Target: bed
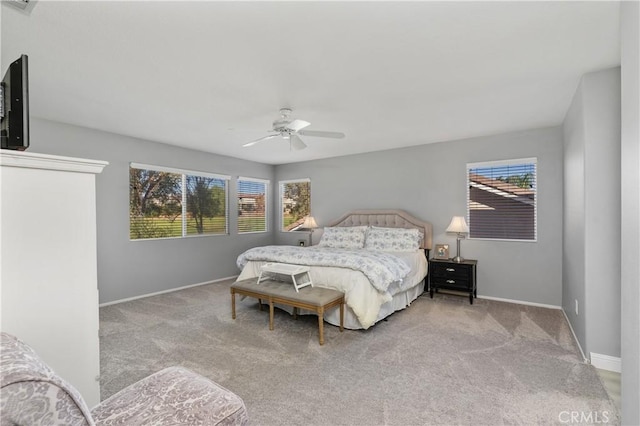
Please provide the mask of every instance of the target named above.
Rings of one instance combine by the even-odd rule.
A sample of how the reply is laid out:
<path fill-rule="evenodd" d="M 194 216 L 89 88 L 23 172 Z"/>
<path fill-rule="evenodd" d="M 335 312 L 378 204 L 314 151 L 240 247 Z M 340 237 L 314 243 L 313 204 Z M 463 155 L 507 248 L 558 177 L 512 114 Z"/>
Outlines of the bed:
<path fill-rule="evenodd" d="M 250 249 L 240 255 L 237 262 L 241 272 L 237 280 L 258 277 L 262 265 L 268 262 L 300 264 L 309 266 L 313 285 L 339 290 L 345 293 L 346 304 L 344 326 L 350 329 L 366 329 L 393 313 L 409 306 L 424 290 L 428 254 L 432 246 L 432 225 L 401 210 L 354 210 L 325 225 L 319 244 L 311 247 L 285 246 L 269 246 Z M 340 325 L 339 309 L 332 309 L 325 312 L 324 318 L 329 324 Z"/>

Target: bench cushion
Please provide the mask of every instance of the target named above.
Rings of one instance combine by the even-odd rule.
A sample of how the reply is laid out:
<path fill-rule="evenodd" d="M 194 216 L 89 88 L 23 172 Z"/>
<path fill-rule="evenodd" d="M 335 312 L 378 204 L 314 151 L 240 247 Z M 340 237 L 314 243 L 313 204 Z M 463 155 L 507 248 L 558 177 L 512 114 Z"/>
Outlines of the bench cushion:
<path fill-rule="evenodd" d="M 301 289 L 297 293 L 293 284 L 271 280 L 266 280 L 257 285 L 257 278 L 236 281 L 231 285 L 231 289 L 250 291 L 263 294 L 269 296 L 281 298 L 318 307 L 324 306 L 334 301 L 343 297 L 343 293 L 336 290 L 325 288 L 308 286 Z"/>

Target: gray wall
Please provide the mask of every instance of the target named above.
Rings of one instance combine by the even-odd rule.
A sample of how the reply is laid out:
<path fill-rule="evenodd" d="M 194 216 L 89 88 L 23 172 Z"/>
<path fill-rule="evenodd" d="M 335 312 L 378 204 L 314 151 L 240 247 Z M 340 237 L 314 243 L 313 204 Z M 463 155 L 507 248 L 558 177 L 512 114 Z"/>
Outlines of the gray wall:
<path fill-rule="evenodd" d="M 584 212 L 585 200 L 585 167 L 584 163 L 585 153 L 585 131 L 583 105 L 583 91 L 578 88 L 565 118 L 564 125 L 564 182 L 563 217 L 563 250 L 562 254 L 563 266 L 563 308 L 570 321 L 575 334 L 583 349 L 586 341 L 586 315 L 575 314 L 575 301 L 584 310 L 586 297 L 585 274 L 585 216 Z"/>
<path fill-rule="evenodd" d="M 588 351 L 620 358 L 620 199 L 620 67 L 609 70 L 588 74 L 583 77 L 585 90 L 587 149 L 585 155 L 585 187 L 586 191 L 585 208 L 586 273 L 587 297 L 586 302 Z M 567 193 L 571 188 L 564 188 Z"/>
<path fill-rule="evenodd" d="M 620 67 L 587 74 L 582 78 L 564 123 L 565 140 L 564 232 L 563 266 L 564 270 L 563 307 L 587 356 L 590 352 L 616 357 L 620 356 L 620 141 Z M 575 299 L 580 305 L 579 313 L 575 313 Z"/>
<path fill-rule="evenodd" d="M 640 133 L 639 128 L 640 106 L 640 3 L 626 1 L 621 3 L 621 76 L 622 98 L 621 138 L 622 150 L 621 155 L 622 161 L 621 184 L 622 194 L 622 221 L 621 258 L 622 306 L 621 310 L 622 336 L 622 371 L 621 384 L 622 420 L 625 425 L 640 425 L 640 235 Z"/>
<path fill-rule="evenodd" d="M 307 177 L 311 179 L 312 212 L 320 227 L 351 209 L 376 208 L 401 208 L 418 217 L 432 222 L 434 227 L 434 243 L 448 243 L 455 253 L 455 237 L 444 233 L 453 215 L 466 215 L 466 163 L 532 157 L 538 157 L 538 242 L 516 242 L 477 240 L 466 240 L 461 243 L 461 256 L 478 260 L 478 295 L 558 306 L 562 304 L 562 163 L 563 137 L 561 127 L 554 127 L 385 151 L 277 166 L 275 180 L 282 180 Z M 276 239 L 278 243 L 294 242 L 298 236 L 277 232 Z"/>
<path fill-rule="evenodd" d="M 30 151 L 105 160 L 111 163 L 97 179 L 98 235 L 98 274 L 101 304 L 236 275 L 235 260 L 238 254 L 250 247 L 275 243 L 293 243 L 308 238 L 308 233 L 280 233 L 277 203 L 277 180 L 308 177 L 312 179 L 312 211 L 320 226 L 353 208 L 402 208 L 434 223 L 434 243 L 449 243 L 455 251 L 455 239 L 444 231 L 453 215 L 466 215 L 466 163 L 471 162 L 530 157 L 538 157 L 539 190 L 538 209 L 538 242 L 532 243 L 471 240 L 462 242 L 462 256 L 479 259 L 478 278 L 480 295 L 560 306 L 561 302 L 561 266 L 562 133 L 560 128 L 539 129 L 437 144 L 279 166 L 272 166 L 174 147 L 167 145 L 34 118 Z M 235 210 L 231 208 L 230 235 L 146 241 L 130 241 L 128 237 L 128 166 L 131 161 L 192 170 L 271 179 L 269 208 L 273 233 L 237 235 Z M 235 204 L 235 182 L 232 178 L 230 192 L 230 206 Z"/>
<path fill-rule="evenodd" d="M 60 155 L 105 160 L 110 163 L 97 178 L 97 229 L 98 251 L 98 282 L 100 294 L 100 303 L 104 303 L 237 275 L 239 272 L 235 264 L 236 256 L 250 247 L 272 243 L 273 233 L 238 235 L 236 231 L 237 222 L 236 203 L 236 179 L 238 175 L 273 180 L 274 167 L 253 162 L 174 147 L 167 145 L 79 127 L 33 118 L 31 122 L 31 145 L 28 151 Z M 129 183 L 128 168 L 130 162 L 134 162 L 231 175 L 229 200 L 230 210 L 229 235 L 141 241 L 130 241 L 128 217 L 129 196 L 128 187 Z M 274 197 L 270 196 L 269 204 L 271 211 Z M 273 184 L 270 189 L 273 195 Z"/>

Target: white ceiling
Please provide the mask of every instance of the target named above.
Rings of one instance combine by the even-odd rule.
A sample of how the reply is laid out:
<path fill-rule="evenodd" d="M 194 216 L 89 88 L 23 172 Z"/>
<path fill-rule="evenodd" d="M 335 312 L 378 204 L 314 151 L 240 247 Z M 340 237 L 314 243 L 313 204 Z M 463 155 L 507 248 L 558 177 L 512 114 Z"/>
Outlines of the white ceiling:
<path fill-rule="evenodd" d="M 138 2 L 58 2 L 39 0 L 30 15 L 2 6 L 2 71 L 23 52 L 29 55 L 31 115 L 38 117 L 270 164 L 286 163 L 394 148 L 560 124 L 582 74 L 619 65 L 619 3 L 615 2 Z M 244 149 L 242 143 L 267 135 L 280 107 L 293 107 L 293 116 L 313 123 L 306 129 L 340 131 L 348 135 L 342 140 L 303 137 L 309 148 L 292 152 L 284 141 L 272 140 Z"/>

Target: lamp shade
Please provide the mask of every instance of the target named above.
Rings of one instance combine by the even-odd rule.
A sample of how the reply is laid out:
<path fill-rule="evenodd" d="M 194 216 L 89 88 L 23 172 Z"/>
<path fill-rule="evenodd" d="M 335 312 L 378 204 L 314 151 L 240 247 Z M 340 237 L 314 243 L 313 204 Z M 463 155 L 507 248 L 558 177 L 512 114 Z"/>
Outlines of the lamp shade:
<path fill-rule="evenodd" d="M 468 227 L 464 217 L 460 216 L 454 216 L 451 221 L 451 222 L 446 230 L 446 232 L 465 234 L 469 233 L 469 227 Z"/>
<path fill-rule="evenodd" d="M 318 227 L 318 226 L 313 216 L 306 216 L 304 222 L 301 227 L 301 228 L 308 229 L 314 229 Z"/>

